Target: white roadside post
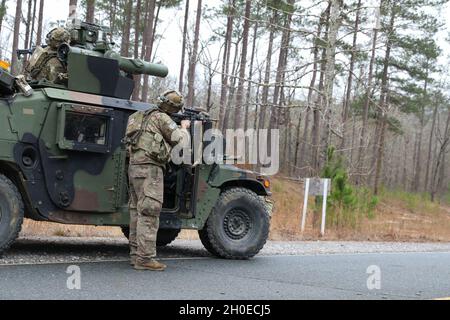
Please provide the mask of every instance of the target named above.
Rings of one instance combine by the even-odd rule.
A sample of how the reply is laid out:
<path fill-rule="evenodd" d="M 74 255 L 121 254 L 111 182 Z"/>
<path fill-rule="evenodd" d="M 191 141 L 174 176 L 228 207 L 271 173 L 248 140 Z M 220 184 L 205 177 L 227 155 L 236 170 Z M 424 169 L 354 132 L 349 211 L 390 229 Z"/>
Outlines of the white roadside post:
<path fill-rule="evenodd" d="M 321 232 L 321 236 L 325 236 L 326 216 L 327 203 L 328 191 L 329 179 L 323 179 L 324 186 L 323 197 L 322 216 Z"/>
<path fill-rule="evenodd" d="M 326 225 L 326 221 L 327 199 L 330 191 L 331 185 L 331 179 L 309 178 L 305 178 L 305 190 L 303 210 L 301 224 L 301 232 L 303 233 L 305 229 L 307 217 L 307 211 L 308 201 L 309 195 L 318 196 L 323 196 L 322 213 L 322 217 L 320 233 L 321 236 L 324 236 L 325 232 Z"/>
<path fill-rule="evenodd" d="M 308 204 L 309 192 L 310 179 L 308 177 L 305 182 L 305 192 L 304 199 L 303 212 L 301 226 L 301 232 L 303 233 L 305 229 L 306 220 L 307 216 L 307 208 Z"/>

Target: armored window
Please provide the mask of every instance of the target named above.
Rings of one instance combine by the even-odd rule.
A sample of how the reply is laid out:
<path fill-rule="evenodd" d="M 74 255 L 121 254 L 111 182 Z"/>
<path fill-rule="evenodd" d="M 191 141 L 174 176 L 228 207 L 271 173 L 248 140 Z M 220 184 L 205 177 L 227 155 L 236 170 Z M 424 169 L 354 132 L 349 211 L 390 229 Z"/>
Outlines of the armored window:
<path fill-rule="evenodd" d="M 61 149 L 65 149 L 88 152 L 107 153 L 111 152 L 111 144 L 113 128 L 113 110 L 109 109 L 83 105 L 71 104 L 60 104 L 60 124 L 58 128 L 59 142 L 58 144 Z"/>
<path fill-rule="evenodd" d="M 107 127 L 109 118 L 105 117 L 97 116 L 90 114 L 86 114 L 71 112 L 66 112 L 66 124 L 65 129 L 64 136 L 67 141 L 72 141 L 77 143 L 101 145 L 106 145 L 107 141 Z"/>

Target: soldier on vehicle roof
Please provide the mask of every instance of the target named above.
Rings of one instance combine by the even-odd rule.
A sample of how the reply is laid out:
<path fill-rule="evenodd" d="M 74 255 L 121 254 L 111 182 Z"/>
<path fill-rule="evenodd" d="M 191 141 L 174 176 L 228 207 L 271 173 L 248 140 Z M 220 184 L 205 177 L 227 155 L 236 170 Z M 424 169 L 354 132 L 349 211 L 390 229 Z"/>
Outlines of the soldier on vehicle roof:
<path fill-rule="evenodd" d="M 64 28 L 58 27 L 49 32 L 46 37 L 47 46 L 44 47 L 38 46 L 35 50 L 29 61 L 26 71 L 28 77 L 32 80 L 38 80 L 36 81 L 46 80 L 53 83 L 59 84 L 63 84 L 67 82 L 67 69 L 63 62 L 60 61 L 57 56 L 57 51 L 60 46 L 65 43 L 69 43 L 71 38 L 70 33 Z"/>

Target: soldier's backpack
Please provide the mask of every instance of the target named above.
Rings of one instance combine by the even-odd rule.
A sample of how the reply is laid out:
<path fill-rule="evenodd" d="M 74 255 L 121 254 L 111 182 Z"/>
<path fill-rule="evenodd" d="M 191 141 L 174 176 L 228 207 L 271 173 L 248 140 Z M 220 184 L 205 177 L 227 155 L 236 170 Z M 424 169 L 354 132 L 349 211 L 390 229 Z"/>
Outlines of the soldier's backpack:
<path fill-rule="evenodd" d="M 153 109 L 148 111 L 140 111 L 136 112 L 130 116 L 128 122 L 126 132 L 125 143 L 130 147 L 135 146 L 138 142 L 142 134 L 150 114 L 158 109 Z"/>
<path fill-rule="evenodd" d="M 41 80 L 41 78 L 50 75 L 43 75 L 41 74 L 45 67 L 51 59 L 57 58 L 57 52 L 49 49 L 45 49 L 39 45 L 34 51 L 33 55 L 31 56 L 27 66 L 26 71 L 30 77 L 34 80 Z M 51 80 L 50 78 L 46 80 Z"/>

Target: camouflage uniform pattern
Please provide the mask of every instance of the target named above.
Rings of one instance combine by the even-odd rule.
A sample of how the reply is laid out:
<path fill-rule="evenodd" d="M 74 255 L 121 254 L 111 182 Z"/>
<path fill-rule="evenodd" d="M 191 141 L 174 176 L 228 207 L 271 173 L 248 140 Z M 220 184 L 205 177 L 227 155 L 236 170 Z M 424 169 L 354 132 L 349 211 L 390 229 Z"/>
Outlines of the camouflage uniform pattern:
<path fill-rule="evenodd" d="M 171 148 L 179 143 L 186 143 L 189 139 L 189 133 L 184 129 L 180 129 L 172 119 L 165 113 L 156 110 L 146 115 L 142 134 L 136 144 L 136 145 L 130 148 L 130 165 L 129 169 L 130 197 L 129 207 L 130 211 L 130 254 L 133 259 L 137 258 L 140 263 L 144 263 L 156 257 L 156 239 L 159 226 L 159 218 L 163 203 L 164 181 L 164 169 L 167 163 L 170 159 Z"/>
<path fill-rule="evenodd" d="M 49 33 L 46 40 L 48 46 L 44 48 L 42 47 L 37 47 L 30 60 L 26 69 L 27 73 L 31 79 L 40 81 L 45 79 L 50 82 L 57 83 L 64 83 L 67 79 L 67 72 L 66 68 L 63 64 L 57 57 L 57 49 L 62 44 L 70 41 L 70 34 L 65 28 L 56 28 Z"/>
<path fill-rule="evenodd" d="M 129 167 L 130 190 L 130 224 L 129 228 L 130 232 L 129 236 L 130 242 L 130 254 L 133 259 L 138 258 L 142 264 L 156 257 L 156 239 L 159 226 L 159 217 L 162 207 L 163 199 L 164 181 L 163 170 L 160 166 L 152 165 L 133 165 Z"/>

